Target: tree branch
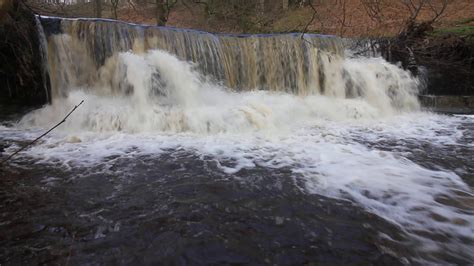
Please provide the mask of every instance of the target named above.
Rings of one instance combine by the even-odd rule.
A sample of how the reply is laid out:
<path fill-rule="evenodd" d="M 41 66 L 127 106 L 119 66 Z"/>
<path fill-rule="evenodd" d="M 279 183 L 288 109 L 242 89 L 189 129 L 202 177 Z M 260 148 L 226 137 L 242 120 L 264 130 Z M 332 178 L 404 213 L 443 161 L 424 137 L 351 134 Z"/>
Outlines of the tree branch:
<path fill-rule="evenodd" d="M 63 119 L 63 120 L 37 138 L 32 141 L 18 150 L 2 161 L 1 160 L 0 165 L 4 164 L 5 163 L 11 159 L 14 156 L 20 152 L 24 150 L 28 147 L 32 145 L 40 139 L 62 124 L 63 124 L 70 115 L 85 101 L 83 99 L 79 104 L 74 107 Z"/>

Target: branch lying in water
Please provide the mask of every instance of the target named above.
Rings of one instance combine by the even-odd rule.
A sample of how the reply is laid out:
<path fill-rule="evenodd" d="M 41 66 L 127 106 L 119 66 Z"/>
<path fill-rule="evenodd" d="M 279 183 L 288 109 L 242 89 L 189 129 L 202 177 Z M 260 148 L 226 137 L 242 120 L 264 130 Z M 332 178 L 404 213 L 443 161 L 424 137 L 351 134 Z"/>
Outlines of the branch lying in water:
<path fill-rule="evenodd" d="M 62 121 L 61 121 L 53 127 L 43 134 L 37 138 L 18 150 L 12 154 L 4 160 L 0 162 L 0 166 L 1 165 L 5 163 L 11 159 L 14 156 L 28 147 L 32 145 L 40 139 L 45 136 L 53 130 L 65 122 L 68 117 L 85 101 L 83 100 L 77 105 L 64 117 Z"/>

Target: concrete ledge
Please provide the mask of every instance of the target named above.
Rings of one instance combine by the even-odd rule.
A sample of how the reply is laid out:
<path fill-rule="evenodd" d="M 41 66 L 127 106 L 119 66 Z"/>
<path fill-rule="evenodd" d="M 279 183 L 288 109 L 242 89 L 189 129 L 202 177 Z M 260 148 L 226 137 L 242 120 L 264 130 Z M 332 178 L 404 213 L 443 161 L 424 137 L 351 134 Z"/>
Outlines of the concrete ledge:
<path fill-rule="evenodd" d="M 461 96 L 439 95 L 420 95 L 419 98 L 421 105 L 425 108 L 432 111 L 438 112 L 449 113 L 453 113 L 474 114 L 474 96 Z"/>

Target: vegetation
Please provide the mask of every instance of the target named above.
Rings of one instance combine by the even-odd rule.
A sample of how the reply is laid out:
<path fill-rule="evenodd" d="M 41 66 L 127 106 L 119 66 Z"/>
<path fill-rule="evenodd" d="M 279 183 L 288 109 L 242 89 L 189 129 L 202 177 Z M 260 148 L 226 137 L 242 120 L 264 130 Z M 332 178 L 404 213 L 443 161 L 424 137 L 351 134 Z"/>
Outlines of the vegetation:
<path fill-rule="evenodd" d="M 434 66 L 440 69 L 456 66 L 467 76 L 472 76 L 473 67 L 474 25 L 474 1 L 470 0 L 15 0 L 2 0 L 0 4 L 0 34 L 5 37 L 0 44 L 1 82 L 7 86 L 9 95 L 21 95 L 22 91 L 10 84 L 18 84 L 22 87 L 29 86 L 37 91 L 42 87 L 42 79 L 37 77 L 41 67 L 37 64 L 32 72 L 28 64 L 41 61 L 38 49 L 38 40 L 34 39 L 35 33 L 34 18 L 31 13 L 64 17 L 98 17 L 118 19 L 132 22 L 200 29 L 211 32 L 250 33 L 302 32 L 340 35 L 346 37 L 368 37 L 374 40 L 384 49 L 387 59 L 400 62 L 409 69 L 411 64 Z M 25 10 L 30 10 L 30 15 L 25 15 Z"/>
<path fill-rule="evenodd" d="M 450 26 L 436 29 L 432 32 L 433 36 L 438 36 L 455 35 L 460 37 L 465 38 L 470 42 L 474 42 L 474 17 L 470 18 L 469 18 L 461 20 L 453 26 Z"/>
<path fill-rule="evenodd" d="M 306 31 L 327 34 L 334 34 L 351 37 L 372 36 L 394 36 L 402 32 L 408 21 L 413 20 L 419 22 L 432 20 L 436 28 L 451 27 L 454 21 L 471 19 L 474 12 L 474 2 L 469 0 L 316 0 L 24 0 L 36 12 L 40 14 L 68 17 L 99 17 L 119 19 L 131 22 L 192 28 L 215 32 L 249 33 Z"/>

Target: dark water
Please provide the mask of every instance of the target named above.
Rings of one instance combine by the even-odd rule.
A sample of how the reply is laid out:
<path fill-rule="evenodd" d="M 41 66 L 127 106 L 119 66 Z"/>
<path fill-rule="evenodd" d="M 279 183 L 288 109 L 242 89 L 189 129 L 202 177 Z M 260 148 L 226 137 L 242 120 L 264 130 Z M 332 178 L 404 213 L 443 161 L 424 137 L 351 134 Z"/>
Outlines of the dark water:
<path fill-rule="evenodd" d="M 423 264 L 431 261 L 470 264 L 469 258 L 449 251 L 424 254 L 415 249 L 416 244 L 403 229 L 367 211 L 363 207 L 346 200 L 341 200 L 303 192 L 303 178 L 286 168 L 274 169 L 259 167 L 241 170 L 234 174 L 227 174 L 221 171 L 213 158 L 182 150 L 168 150 L 160 155 L 138 155 L 125 158 L 110 156 L 97 166 L 69 167 L 40 163 L 38 159 L 21 156 L 0 167 L 0 263 L 7 265 L 30 264 L 64 264 L 68 265 L 99 264 L 160 264 L 183 265 L 218 264 L 334 265 L 347 264 L 378 265 Z M 441 146 L 410 139 L 398 140 L 387 138 L 376 140 L 353 137 L 371 149 L 399 152 L 411 151 L 407 158 L 427 168 L 455 171 L 467 183 L 473 187 L 473 174 L 472 147 L 463 145 Z M 467 122 L 459 127 L 469 127 L 461 138 L 461 143 L 470 144 L 473 140 L 473 125 Z M 22 114 L 13 108 L 3 112 L 3 121 L 15 119 Z M 448 203 L 463 205 L 466 212 L 474 213 L 474 201 Z M 2 148 L 20 143 L 0 136 Z M 473 244 L 467 236 L 465 244 Z M 107 163 L 107 171 L 102 167 Z"/>
<path fill-rule="evenodd" d="M 36 167 L 42 171 L 24 171 L 10 168 L 2 177 L 1 193 L 2 201 L 1 248 L 0 258 L 5 262 L 16 263 L 57 263 L 86 264 L 91 262 L 119 264 L 219 264 L 223 263 L 278 264 L 303 264 L 313 262 L 332 264 L 349 263 L 381 263 L 400 264 L 400 258 L 387 254 L 383 251 L 388 243 L 379 237 L 378 232 L 383 230 L 397 239 L 403 239 L 394 227 L 377 217 L 366 212 L 350 203 L 302 193 L 288 177 L 292 174 L 284 169 L 273 171 L 259 169 L 241 171 L 237 175 L 246 178 L 248 182 L 241 182 L 221 174 L 215 166 L 192 155 L 171 153 L 157 158 L 137 158 L 115 162 L 114 167 L 120 170 L 120 165 L 128 165 L 126 176 L 112 176 L 100 174 L 74 179 L 83 169 L 77 169 L 75 173 L 58 173 L 56 169 Z M 70 180 L 46 187 L 38 181 L 40 176 L 69 176 Z M 398 255 L 411 252 L 395 245 Z"/>

